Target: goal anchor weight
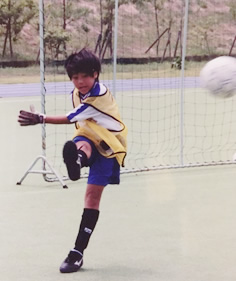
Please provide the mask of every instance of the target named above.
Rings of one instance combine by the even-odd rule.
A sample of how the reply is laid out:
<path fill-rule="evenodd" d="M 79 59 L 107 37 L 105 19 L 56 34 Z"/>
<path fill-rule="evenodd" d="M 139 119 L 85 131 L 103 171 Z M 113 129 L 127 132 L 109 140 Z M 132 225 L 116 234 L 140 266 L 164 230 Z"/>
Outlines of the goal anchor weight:
<path fill-rule="evenodd" d="M 68 188 L 68 187 L 64 182 L 63 180 L 57 172 L 48 161 L 45 156 L 41 155 L 39 155 L 33 162 L 27 170 L 21 179 L 17 183 L 17 185 L 21 185 L 21 184 L 26 177 L 29 173 L 40 174 L 42 174 L 45 180 L 45 181 L 52 182 L 50 181 L 55 181 L 54 179 L 52 180 L 45 175 L 50 174 L 51 174 L 55 175 L 56 179 L 60 182 L 63 188 Z M 33 169 L 35 165 L 40 159 L 42 160 L 43 164 L 43 168 L 40 170 L 35 170 Z M 46 163 L 49 168 L 49 170 L 46 170 Z"/>

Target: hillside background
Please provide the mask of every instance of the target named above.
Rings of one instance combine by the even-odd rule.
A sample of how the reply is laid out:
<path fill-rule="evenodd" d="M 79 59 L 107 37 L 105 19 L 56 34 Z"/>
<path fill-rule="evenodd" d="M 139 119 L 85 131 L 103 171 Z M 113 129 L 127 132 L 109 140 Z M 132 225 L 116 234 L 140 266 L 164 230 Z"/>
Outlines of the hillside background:
<path fill-rule="evenodd" d="M 119 2 L 118 33 L 118 47 L 117 54 L 118 58 L 162 58 L 180 56 L 183 38 L 184 0 L 149 0 L 124 0 Z M 75 1 L 71 0 L 44 0 L 46 56 L 47 60 L 63 60 L 67 54 L 86 46 L 92 49 L 102 58 L 111 58 L 113 51 L 114 25 L 114 1 L 100 0 Z M 204 56 L 224 54 L 236 55 L 236 47 L 234 43 L 236 32 L 236 0 L 190 0 L 189 7 L 189 20 L 187 42 L 187 56 Z M 37 0 L 23 0 L 19 1 L 9 0 L 1 0 L 0 27 L 0 52 L 1 60 L 37 60 L 39 52 L 39 13 Z M 9 32 L 9 20 L 12 24 Z M 159 41 L 155 42 L 159 36 Z"/>

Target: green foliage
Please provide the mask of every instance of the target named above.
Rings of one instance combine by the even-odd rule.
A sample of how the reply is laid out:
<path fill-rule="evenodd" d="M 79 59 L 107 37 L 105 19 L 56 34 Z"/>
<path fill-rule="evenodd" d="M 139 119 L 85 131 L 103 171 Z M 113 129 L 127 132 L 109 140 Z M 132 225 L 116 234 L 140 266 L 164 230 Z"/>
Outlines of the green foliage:
<path fill-rule="evenodd" d="M 54 48 L 58 48 L 63 42 L 68 41 L 70 37 L 69 37 L 68 33 L 64 31 L 60 28 L 57 28 L 55 27 L 50 30 L 46 32 L 45 33 L 45 44 L 47 44 L 50 50 L 53 50 Z"/>
<path fill-rule="evenodd" d="M 98 46 L 98 50 L 99 48 L 98 54 L 101 60 L 105 56 L 106 50 L 109 49 L 110 51 L 110 55 L 111 57 L 113 52 L 112 39 L 113 28 L 114 16 L 115 4 L 115 0 L 106 0 L 104 1 L 100 1 L 100 19 L 101 27 L 100 32 L 97 43 L 96 50 Z M 118 2 L 118 8 L 122 5 L 127 4 L 131 2 L 131 0 L 121 0 L 119 1 Z"/>
<path fill-rule="evenodd" d="M 235 19 L 236 21 L 236 4 L 235 0 L 233 0 L 229 3 L 230 13 L 232 17 L 234 21 Z"/>
<path fill-rule="evenodd" d="M 144 7 L 146 3 L 151 3 L 153 5 L 155 9 L 160 11 L 163 7 L 164 3 L 167 1 L 165 0 L 131 0 L 130 2 L 136 5 L 137 7 L 142 8 Z"/>
<path fill-rule="evenodd" d="M 115 0 L 44 0 L 45 35 L 46 51 L 46 57 L 64 59 L 67 54 L 82 47 L 87 46 L 94 50 L 101 59 L 112 57 L 113 52 Z M 125 5 L 119 14 L 118 41 L 118 55 L 143 57 L 145 51 L 163 32 L 166 28 L 170 28 L 170 33 L 165 33 L 153 46 L 148 55 L 161 57 L 167 44 L 168 36 L 170 34 L 170 55 L 172 55 L 178 37 L 178 33 L 183 27 L 184 0 L 119 0 L 118 6 Z M 228 52 L 231 46 L 233 28 L 236 21 L 236 0 L 226 0 L 221 3 L 222 9 L 214 9 L 214 0 L 197 0 L 190 2 L 189 16 L 188 53 L 196 55 Z M 39 25 L 39 20 L 37 8 L 39 0 L 0 0 L 0 55 L 4 53 L 4 59 L 12 57 L 11 49 L 15 48 L 13 58 L 19 58 L 36 59 L 39 46 L 37 33 Z M 220 37 L 219 32 L 225 32 L 225 39 Z M 121 41 L 125 42 L 123 51 Z M 139 46 L 141 40 L 144 46 Z M 21 32 L 24 26 L 25 33 Z M 25 37 L 30 41 L 26 43 Z M 179 44 L 177 50 L 179 51 Z"/>
<path fill-rule="evenodd" d="M 25 24 L 30 22 L 30 21 L 35 15 L 37 11 L 36 5 L 35 4 L 33 0 L 1 0 L 0 5 L 0 24 L 2 28 L 2 33 L 6 34 L 5 35 L 3 50 L 3 56 L 5 55 L 7 39 L 9 41 L 10 49 L 11 56 L 13 56 L 13 52 L 12 41 L 16 42 L 18 38 L 18 36 L 22 29 Z"/>
<path fill-rule="evenodd" d="M 207 8 L 207 4 L 206 1 L 200 0 L 198 0 L 197 3 L 201 8 L 206 9 Z"/>
<path fill-rule="evenodd" d="M 51 26 L 55 25 L 59 25 L 63 26 L 64 15 L 65 17 L 66 24 L 70 24 L 82 18 L 86 17 L 91 13 L 90 9 L 86 8 L 82 8 L 78 6 L 78 1 L 66 1 L 65 12 L 65 16 L 62 6 L 60 6 L 57 8 L 55 8 L 55 3 L 52 1 L 46 5 L 45 6 L 45 22 L 46 20 L 45 28 L 49 30 Z"/>
<path fill-rule="evenodd" d="M 104 15 L 103 19 L 103 23 L 106 25 L 111 25 L 112 23 L 113 18 L 114 14 L 115 4 L 115 0 L 106 0 L 104 1 L 103 2 L 102 7 Z M 130 2 L 129 0 L 120 0 L 118 3 L 118 7 L 119 7 L 124 4 L 126 4 Z"/>
<path fill-rule="evenodd" d="M 182 67 L 182 58 L 181 57 L 177 57 L 175 58 L 174 58 L 171 64 L 171 68 L 179 69 L 179 71 Z"/>
<path fill-rule="evenodd" d="M 88 26 L 86 24 L 82 23 L 81 27 L 84 32 L 88 33 L 90 30 Z"/>
<path fill-rule="evenodd" d="M 8 0 L 1 0 L 0 5 L 0 25 L 6 25 L 10 16 L 12 16 L 12 12 L 9 10 L 8 5 Z"/>
<path fill-rule="evenodd" d="M 0 24 L 3 25 L 7 25 L 9 20 L 10 20 L 14 38 L 16 40 L 17 35 L 19 34 L 25 24 L 29 22 L 35 15 L 37 11 L 37 8 L 33 0 L 10 0 L 12 1 L 6 0 L 2 0 L 0 4 Z"/>
<path fill-rule="evenodd" d="M 58 58 L 59 54 L 63 54 L 64 58 L 66 55 L 66 43 L 71 39 L 71 33 L 67 30 L 66 25 L 75 26 L 75 29 L 81 28 L 87 34 L 90 30 L 86 24 L 82 22 L 81 26 L 78 26 L 78 21 L 83 18 L 85 18 L 91 13 L 90 9 L 86 8 L 82 8 L 78 5 L 78 1 L 74 1 L 70 0 L 65 2 L 65 7 L 61 6 L 55 9 L 55 2 L 51 1 L 45 5 L 45 42 L 46 48 L 50 51 L 51 59 Z"/>

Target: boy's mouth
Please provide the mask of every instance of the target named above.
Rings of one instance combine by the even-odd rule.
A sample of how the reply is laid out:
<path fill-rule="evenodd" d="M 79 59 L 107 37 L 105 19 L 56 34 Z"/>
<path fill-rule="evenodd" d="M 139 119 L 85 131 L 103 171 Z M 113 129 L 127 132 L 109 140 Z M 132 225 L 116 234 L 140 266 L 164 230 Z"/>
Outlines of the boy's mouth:
<path fill-rule="evenodd" d="M 83 91 L 87 89 L 87 87 L 85 86 L 83 86 L 78 88 L 80 89 L 78 90 Z"/>

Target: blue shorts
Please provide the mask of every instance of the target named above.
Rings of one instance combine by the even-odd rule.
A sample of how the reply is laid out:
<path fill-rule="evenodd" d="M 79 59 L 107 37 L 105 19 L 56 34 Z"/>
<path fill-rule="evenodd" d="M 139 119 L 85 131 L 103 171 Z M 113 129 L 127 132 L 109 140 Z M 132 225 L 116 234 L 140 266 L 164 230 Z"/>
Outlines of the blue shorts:
<path fill-rule="evenodd" d="M 73 139 L 73 142 L 84 141 L 88 142 L 91 146 L 92 148 L 92 152 L 91 156 L 88 160 L 88 166 L 90 167 L 88 179 L 88 184 L 93 184 L 98 185 L 105 186 L 109 184 L 119 184 L 120 182 L 120 166 L 117 161 L 116 158 L 107 158 L 101 155 L 97 150 L 93 142 L 87 138 L 82 136 L 78 136 Z"/>

